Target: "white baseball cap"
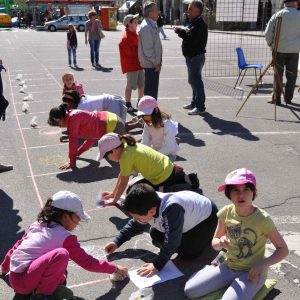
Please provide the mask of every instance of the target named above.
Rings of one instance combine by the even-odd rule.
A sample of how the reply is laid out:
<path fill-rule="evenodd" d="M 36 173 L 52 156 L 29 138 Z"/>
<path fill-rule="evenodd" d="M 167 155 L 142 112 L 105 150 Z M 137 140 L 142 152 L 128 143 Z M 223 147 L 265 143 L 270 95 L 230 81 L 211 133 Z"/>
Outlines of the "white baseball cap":
<path fill-rule="evenodd" d="M 69 211 L 74 213 L 79 217 L 81 221 L 86 221 L 90 219 L 91 218 L 83 209 L 82 203 L 80 197 L 76 194 L 72 192 L 68 191 L 59 191 L 52 196 L 52 200 L 53 200 L 51 204 L 52 206 L 60 209 Z"/>
<path fill-rule="evenodd" d="M 106 153 L 118 147 L 122 144 L 122 140 L 121 140 L 119 135 L 115 133 L 108 133 L 101 137 L 99 141 L 98 140 L 99 153 L 97 157 L 97 161 L 100 161 L 104 157 Z"/>

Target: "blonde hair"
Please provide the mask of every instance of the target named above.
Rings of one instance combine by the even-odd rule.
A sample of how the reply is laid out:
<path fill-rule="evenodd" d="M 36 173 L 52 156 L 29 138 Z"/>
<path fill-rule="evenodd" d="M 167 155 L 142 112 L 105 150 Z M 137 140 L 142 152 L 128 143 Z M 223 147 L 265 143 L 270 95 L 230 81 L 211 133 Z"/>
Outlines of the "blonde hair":
<path fill-rule="evenodd" d="M 72 76 L 74 81 L 75 81 L 74 76 L 74 74 L 72 72 L 69 71 L 65 72 L 62 76 L 62 80 L 64 84 L 65 77 L 68 76 Z"/>

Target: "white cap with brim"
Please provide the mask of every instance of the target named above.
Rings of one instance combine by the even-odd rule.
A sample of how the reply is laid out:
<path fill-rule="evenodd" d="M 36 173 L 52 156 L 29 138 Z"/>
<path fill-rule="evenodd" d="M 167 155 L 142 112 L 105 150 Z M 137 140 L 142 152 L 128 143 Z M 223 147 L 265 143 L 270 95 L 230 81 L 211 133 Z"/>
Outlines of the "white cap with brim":
<path fill-rule="evenodd" d="M 123 25 L 126 26 L 127 26 L 130 21 L 136 19 L 140 18 L 139 17 L 139 14 L 134 14 L 136 15 L 130 14 L 129 14 L 125 16 L 123 20 Z"/>
<path fill-rule="evenodd" d="M 152 108 L 148 109 L 138 110 L 137 115 L 138 116 L 151 115 L 154 109 L 155 108 Z"/>
<path fill-rule="evenodd" d="M 75 213 L 80 219 L 82 221 L 86 221 L 90 219 L 91 218 L 83 209 L 82 203 L 80 197 L 74 193 L 69 191 L 59 191 L 52 196 L 52 200 L 53 200 L 51 204 L 52 206 L 57 208 Z"/>
<path fill-rule="evenodd" d="M 108 133 L 101 137 L 99 141 L 98 142 L 99 153 L 97 157 L 97 161 L 100 161 L 104 157 L 106 153 L 118 147 L 122 144 L 122 142 L 119 135 L 115 133 Z"/>

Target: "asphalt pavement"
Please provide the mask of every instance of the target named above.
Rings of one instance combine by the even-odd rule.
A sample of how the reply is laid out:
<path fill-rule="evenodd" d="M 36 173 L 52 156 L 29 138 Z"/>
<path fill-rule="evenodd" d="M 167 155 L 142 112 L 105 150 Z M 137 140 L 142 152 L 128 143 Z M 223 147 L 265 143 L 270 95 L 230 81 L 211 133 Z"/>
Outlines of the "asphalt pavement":
<path fill-rule="evenodd" d="M 300 283 L 300 214 L 300 182 L 300 94 L 295 90 L 294 105 L 277 107 L 276 117 L 274 121 L 274 106 L 265 102 L 271 97 L 272 79 L 269 75 L 265 77 L 263 87 L 249 99 L 237 117 L 236 113 L 254 83 L 254 76 L 246 77 L 240 89 L 233 90 L 236 77 L 205 77 L 207 112 L 201 116 L 188 116 L 186 111 L 181 107 L 191 99 L 191 90 L 188 84 L 185 62 L 181 54 L 180 41 L 171 29 L 166 29 L 169 40 L 163 40 L 163 64 L 160 81 L 158 102 L 161 109 L 172 114 L 173 119 L 179 122 L 180 150 L 177 163 L 183 166 L 186 172 L 197 172 L 205 195 L 214 201 L 220 208 L 229 202 L 222 193 L 217 193 L 217 186 L 221 184 L 229 171 L 245 166 L 256 174 L 258 185 L 258 197 L 254 202 L 272 215 L 276 225 L 288 244 L 290 255 L 278 265 L 271 267 L 268 277 L 277 279 L 278 283 L 267 299 L 299 299 Z M 4 93 L 10 102 L 6 120 L 0 124 L 1 145 L 0 150 L 0 161 L 14 166 L 13 171 L 0 173 L 0 259 L 35 219 L 45 199 L 60 190 L 69 190 L 79 194 L 92 219 L 88 224 L 82 224 L 76 231 L 83 247 L 90 253 L 99 258 L 106 258 L 103 248 L 106 243 L 112 240 L 129 218 L 116 208 L 97 209 L 95 204 L 98 191 L 112 190 L 116 182 L 118 167 L 105 161 L 99 166 L 95 160 L 97 153 L 97 146 L 83 154 L 78 161 L 78 169 L 74 171 L 60 171 L 58 167 L 67 161 L 68 146 L 59 142 L 61 130 L 47 126 L 48 111 L 61 103 L 62 82 L 61 77 L 64 71 L 68 70 L 66 43 L 66 32 L 49 32 L 15 29 L 0 32 L 0 56 L 8 72 L 1 72 L 4 83 Z M 89 59 L 89 47 L 84 45 L 84 33 L 78 33 L 77 69 L 73 69 L 76 81 L 83 84 L 86 94 L 94 95 L 106 93 L 123 95 L 127 78 L 120 71 L 118 44 L 121 34 L 119 30 L 114 32 L 106 32 L 100 47 L 100 63 L 103 67 L 99 69 L 92 68 Z M 70 261 L 69 268 L 68 284 L 79 299 L 127 299 L 138 289 L 130 280 L 112 284 L 107 275 L 87 272 Z M 121 246 L 116 254 L 108 259 L 126 266 L 132 270 L 151 260 L 158 251 L 151 243 L 148 233 L 144 233 Z M 174 259 L 178 267 L 185 275 L 181 277 L 150 288 L 152 300 L 185 299 L 183 291 L 184 283 L 193 272 L 212 259 L 209 253 L 195 261 L 187 263 Z M 12 299 L 13 291 L 0 279 L 0 299 Z M 17 74 L 21 74 L 27 85 L 26 94 L 19 92 L 21 87 L 16 79 Z M 22 112 L 23 98 L 31 93 L 34 99 L 26 102 L 29 106 L 27 113 Z M 37 128 L 31 128 L 30 122 L 36 116 Z M 267 254 L 273 253 L 273 247 L 268 243 Z M 132 135 L 139 137 L 142 131 L 135 131 Z M 137 94 L 133 93 L 133 105 L 137 100 Z M 225 44 L 227 37 L 220 35 Z M 236 61 L 230 61 L 231 66 L 236 65 Z M 226 60 L 221 56 L 215 60 Z M 219 68 L 225 67 L 221 62 Z"/>

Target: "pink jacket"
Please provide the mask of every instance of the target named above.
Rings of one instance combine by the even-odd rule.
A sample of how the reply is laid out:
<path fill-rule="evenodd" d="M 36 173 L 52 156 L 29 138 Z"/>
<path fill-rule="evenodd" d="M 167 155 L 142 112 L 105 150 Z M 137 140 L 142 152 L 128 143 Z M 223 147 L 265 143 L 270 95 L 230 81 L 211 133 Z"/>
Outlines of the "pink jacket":
<path fill-rule="evenodd" d="M 93 144 L 105 134 L 106 134 L 106 129 L 107 111 L 100 111 L 102 112 L 95 111 L 91 112 L 75 109 L 67 113 L 66 118 L 66 125 L 68 130 L 69 136 L 69 155 L 70 163 L 72 167 L 76 166 L 76 157 L 81 155 L 84 152 L 91 148 Z M 82 145 L 77 149 L 78 145 L 78 139 L 80 138 L 86 139 L 85 140 Z"/>
<path fill-rule="evenodd" d="M 52 250 L 59 248 L 65 248 L 69 253 L 70 259 L 86 270 L 93 272 L 109 273 L 110 274 L 116 270 L 116 265 L 101 259 L 97 259 L 86 253 L 84 249 L 81 248 L 76 236 L 72 234 L 59 224 L 53 223 L 53 227 L 49 228 L 44 223 L 35 222 L 30 225 L 23 237 L 8 251 L 2 263 L 3 268 L 12 272 L 19 273 L 23 273 L 30 265 L 34 260 Z"/>
<path fill-rule="evenodd" d="M 82 84 L 73 83 L 72 87 L 69 90 L 64 84 L 63 90 L 63 94 L 66 92 L 64 91 L 71 90 L 77 91 L 80 95 L 81 97 L 84 93 L 83 86 Z"/>

